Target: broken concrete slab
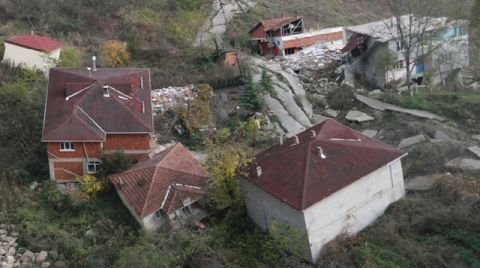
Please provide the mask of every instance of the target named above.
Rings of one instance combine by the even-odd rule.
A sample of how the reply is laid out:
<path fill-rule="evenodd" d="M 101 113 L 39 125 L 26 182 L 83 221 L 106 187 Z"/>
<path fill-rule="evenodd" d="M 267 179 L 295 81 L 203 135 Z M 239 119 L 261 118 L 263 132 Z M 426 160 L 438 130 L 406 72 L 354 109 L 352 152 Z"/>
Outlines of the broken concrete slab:
<path fill-rule="evenodd" d="M 378 132 L 377 130 L 363 130 L 361 133 L 366 136 L 372 138 L 376 136 Z"/>
<path fill-rule="evenodd" d="M 468 150 L 474 154 L 478 157 L 480 158 L 480 147 L 478 146 L 470 146 L 472 147 L 468 147 Z"/>
<path fill-rule="evenodd" d="M 434 176 L 430 175 L 432 176 L 419 176 L 411 179 L 407 181 L 405 185 L 405 189 L 408 191 L 422 191 L 429 190 L 435 183 L 437 181 L 440 179 L 440 176 Z"/>
<path fill-rule="evenodd" d="M 476 140 L 480 141 L 480 135 L 472 135 L 472 138 Z"/>
<path fill-rule="evenodd" d="M 328 109 L 324 110 L 324 113 L 328 116 L 333 117 L 331 118 L 336 118 L 338 115 L 340 111 L 331 109 Z"/>
<path fill-rule="evenodd" d="M 458 169 L 468 171 L 475 171 L 480 170 L 480 160 L 469 159 L 463 158 L 456 158 L 452 160 L 445 164 L 445 167 L 450 168 Z"/>
<path fill-rule="evenodd" d="M 425 111 L 405 108 L 386 103 L 377 100 L 358 94 L 356 94 L 356 99 L 361 102 L 373 109 L 383 111 L 387 110 L 399 112 L 409 114 L 417 117 L 437 120 L 438 121 L 442 121 L 446 120 L 442 117 L 432 113 Z"/>
<path fill-rule="evenodd" d="M 399 143 L 398 148 L 403 148 L 420 143 L 426 140 L 424 135 L 422 134 L 415 136 L 404 139 Z"/>
<path fill-rule="evenodd" d="M 444 133 L 444 132 L 440 130 L 436 130 L 434 135 L 434 139 L 446 141 L 451 141 L 452 139 L 451 137 Z"/>
<path fill-rule="evenodd" d="M 358 122 L 360 123 L 375 120 L 374 117 L 371 116 L 363 112 L 355 110 L 352 110 L 348 112 L 345 118 L 350 121 Z"/>

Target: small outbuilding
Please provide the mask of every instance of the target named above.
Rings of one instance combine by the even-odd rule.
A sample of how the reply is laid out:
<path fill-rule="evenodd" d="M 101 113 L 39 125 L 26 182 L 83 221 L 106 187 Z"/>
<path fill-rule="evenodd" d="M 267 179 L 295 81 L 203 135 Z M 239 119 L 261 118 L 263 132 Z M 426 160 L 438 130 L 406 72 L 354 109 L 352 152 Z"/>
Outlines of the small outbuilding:
<path fill-rule="evenodd" d="M 3 58 L 4 61 L 9 61 L 14 64 L 23 66 L 30 69 L 38 69 L 46 73 L 47 73 L 50 68 L 55 66 L 55 64 L 60 58 L 61 47 L 60 43 L 48 37 L 35 34 L 33 32 L 30 34 L 17 35 L 9 38 L 5 41 L 5 50 Z"/>
<path fill-rule="evenodd" d="M 263 230 L 275 236 L 287 236 L 294 249 L 308 261 L 315 263 L 319 257 L 322 247 L 341 233 L 354 234 L 371 224 L 380 216 L 389 205 L 403 197 L 405 193 L 401 159 L 406 153 L 396 148 L 366 136 L 329 119 L 259 154 L 250 169 L 247 176 L 239 179 L 249 217 Z"/>
<path fill-rule="evenodd" d="M 146 230 L 153 231 L 157 230 L 169 223 L 174 227 L 193 221 L 202 217 L 204 213 L 200 203 L 204 195 L 203 188 L 207 184 L 208 175 L 201 165 L 188 150 L 182 144 L 178 143 L 170 148 L 154 156 L 150 159 L 139 162 L 126 171 L 109 176 L 110 180 L 115 187 L 122 201 L 134 217 Z"/>

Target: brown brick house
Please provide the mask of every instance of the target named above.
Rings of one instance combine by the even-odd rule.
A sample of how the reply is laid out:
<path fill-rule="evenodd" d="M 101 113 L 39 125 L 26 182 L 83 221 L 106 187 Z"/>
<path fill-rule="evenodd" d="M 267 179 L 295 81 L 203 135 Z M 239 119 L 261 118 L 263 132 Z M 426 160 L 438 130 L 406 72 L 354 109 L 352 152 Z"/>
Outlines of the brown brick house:
<path fill-rule="evenodd" d="M 117 69 L 101 68 L 51 68 L 49 74 L 49 81 L 46 98 L 42 141 L 47 143 L 50 175 L 51 179 L 61 182 L 66 182 L 74 180 L 79 176 L 96 173 L 100 165 L 100 157 L 111 155 L 117 152 L 122 152 L 137 159 L 146 157 L 151 151 L 153 128 L 151 97 L 150 71 L 146 69 L 121 68 Z"/>

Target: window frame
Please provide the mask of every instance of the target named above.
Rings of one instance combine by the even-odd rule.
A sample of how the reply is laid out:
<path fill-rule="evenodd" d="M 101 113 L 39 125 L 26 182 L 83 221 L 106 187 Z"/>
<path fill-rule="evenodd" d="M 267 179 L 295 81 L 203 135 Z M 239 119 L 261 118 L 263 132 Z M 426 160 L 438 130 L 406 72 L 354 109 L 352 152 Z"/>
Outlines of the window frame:
<path fill-rule="evenodd" d="M 99 169 L 99 168 L 101 165 L 101 161 L 99 160 L 92 160 L 94 161 L 89 161 L 87 162 L 87 166 L 86 170 L 88 174 L 94 174 L 98 173 Z M 91 171 L 90 168 L 91 164 L 94 168 L 94 171 Z"/>
<path fill-rule="evenodd" d="M 75 151 L 75 143 L 70 141 L 64 141 L 59 143 L 59 147 L 61 152 L 71 152 Z"/>

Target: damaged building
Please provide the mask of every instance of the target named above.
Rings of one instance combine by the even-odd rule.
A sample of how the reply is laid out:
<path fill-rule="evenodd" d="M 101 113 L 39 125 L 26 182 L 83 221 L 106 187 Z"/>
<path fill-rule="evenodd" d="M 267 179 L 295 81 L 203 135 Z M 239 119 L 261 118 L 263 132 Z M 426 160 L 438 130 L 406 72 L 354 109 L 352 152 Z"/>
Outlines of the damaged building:
<path fill-rule="evenodd" d="M 421 85 L 427 78 L 432 85 L 444 84 L 447 79 L 451 81 L 457 78 L 461 78 L 461 72 L 469 63 L 468 21 L 462 20 L 451 20 L 445 17 L 440 18 L 418 17 L 411 15 L 403 15 L 398 20 L 394 17 L 383 20 L 360 25 L 346 27 L 346 34 L 348 41 L 342 51 L 348 58 L 348 71 L 356 75 L 361 80 L 371 86 L 383 88 L 388 85 L 397 86 L 407 83 L 415 82 Z M 407 73 L 404 47 L 402 43 L 414 38 L 419 38 L 423 36 L 423 40 L 417 40 L 421 45 L 411 47 L 410 59 L 411 81 L 406 81 Z M 401 27 L 404 35 L 411 34 L 402 39 L 398 33 L 399 31 L 397 26 Z M 414 30 L 417 26 L 425 29 Z"/>
<path fill-rule="evenodd" d="M 345 40 L 344 29 L 343 27 L 338 27 L 312 30 L 306 31 L 303 17 L 299 16 L 289 16 L 285 17 L 266 20 L 260 22 L 249 32 L 252 40 L 257 42 L 259 53 L 264 56 L 283 56 L 293 54 L 301 50 L 305 47 L 309 47 L 318 43 L 323 43 L 333 45 L 343 44 Z"/>

